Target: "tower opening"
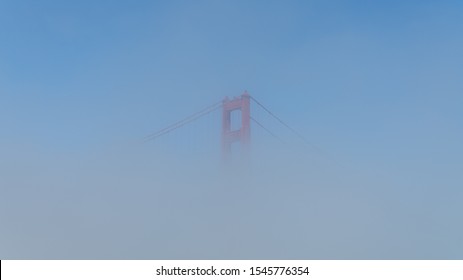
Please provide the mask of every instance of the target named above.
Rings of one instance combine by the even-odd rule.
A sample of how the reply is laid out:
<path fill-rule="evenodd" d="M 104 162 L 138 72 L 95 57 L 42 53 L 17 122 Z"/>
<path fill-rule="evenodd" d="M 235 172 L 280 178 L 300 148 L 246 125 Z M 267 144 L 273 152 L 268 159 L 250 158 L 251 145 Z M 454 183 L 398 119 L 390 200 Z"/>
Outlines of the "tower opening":
<path fill-rule="evenodd" d="M 241 96 L 230 99 L 227 97 L 223 100 L 222 113 L 222 153 L 224 161 L 230 161 L 232 150 L 232 143 L 236 142 L 240 142 L 241 152 L 242 155 L 246 155 L 249 151 L 250 139 L 250 95 L 245 91 Z"/>

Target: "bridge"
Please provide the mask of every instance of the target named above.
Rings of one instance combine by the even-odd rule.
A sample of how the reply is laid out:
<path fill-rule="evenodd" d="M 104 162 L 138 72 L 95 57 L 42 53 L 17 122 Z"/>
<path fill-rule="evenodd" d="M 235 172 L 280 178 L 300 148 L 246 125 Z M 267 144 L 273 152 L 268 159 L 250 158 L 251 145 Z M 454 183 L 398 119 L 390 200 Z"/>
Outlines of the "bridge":
<path fill-rule="evenodd" d="M 251 121 L 264 130 L 271 136 L 284 143 L 284 141 L 269 129 L 251 115 L 251 104 L 252 102 L 263 109 L 270 116 L 292 132 L 296 136 L 305 142 L 310 144 L 303 135 L 291 127 L 274 113 L 246 91 L 239 96 L 231 98 L 227 96 L 221 101 L 212 104 L 180 120 L 144 137 L 145 142 L 154 140 L 166 134 L 178 129 L 211 113 L 222 108 L 222 124 L 221 137 L 222 157 L 224 161 L 229 161 L 232 154 L 232 146 L 235 142 L 240 144 L 241 155 L 245 156 L 249 153 L 251 138 Z M 233 130 L 232 121 L 232 112 L 239 111 L 241 119 L 239 128 Z"/>

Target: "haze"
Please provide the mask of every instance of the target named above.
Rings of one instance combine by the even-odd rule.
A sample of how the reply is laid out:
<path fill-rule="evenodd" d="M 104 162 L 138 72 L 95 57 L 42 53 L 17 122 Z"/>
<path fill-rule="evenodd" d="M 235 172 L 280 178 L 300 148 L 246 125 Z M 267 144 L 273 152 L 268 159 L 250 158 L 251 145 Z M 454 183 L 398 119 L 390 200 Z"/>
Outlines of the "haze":
<path fill-rule="evenodd" d="M 1 0 L 0 13 L 0 259 L 462 259 L 463 141 L 463 55 L 463 3 L 459 1 L 62 1 Z M 306 138 L 307 144 L 254 104 L 250 113 L 283 142 L 253 123 L 251 156 L 245 161 L 223 166 L 220 153 L 221 113 L 217 111 L 153 141 L 142 143 L 143 137 L 228 96 L 239 96 L 245 89 Z"/>

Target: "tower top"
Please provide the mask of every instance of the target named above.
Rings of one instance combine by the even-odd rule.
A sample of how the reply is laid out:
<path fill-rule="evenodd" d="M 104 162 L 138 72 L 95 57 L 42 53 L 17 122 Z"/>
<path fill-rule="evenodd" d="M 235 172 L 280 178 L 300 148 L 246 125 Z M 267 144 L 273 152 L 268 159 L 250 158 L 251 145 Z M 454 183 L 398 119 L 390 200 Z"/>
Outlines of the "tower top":
<path fill-rule="evenodd" d="M 246 154 L 249 152 L 250 140 L 250 96 L 247 91 L 243 91 L 245 92 L 239 97 L 235 97 L 231 100 L 227 97 L 223 98 L 223 103 L 222 110 L 223 108 L 222 121 L 222 149 L 223 159 L 228 162 L 231 157 L 232 148 L 231 150 L 232 143 L 236 142 L 240 142 L 242 154 Z M 241 127 L 237 130 L 231 130 L 231 112 L 237 110 L 241 110 Z"/>

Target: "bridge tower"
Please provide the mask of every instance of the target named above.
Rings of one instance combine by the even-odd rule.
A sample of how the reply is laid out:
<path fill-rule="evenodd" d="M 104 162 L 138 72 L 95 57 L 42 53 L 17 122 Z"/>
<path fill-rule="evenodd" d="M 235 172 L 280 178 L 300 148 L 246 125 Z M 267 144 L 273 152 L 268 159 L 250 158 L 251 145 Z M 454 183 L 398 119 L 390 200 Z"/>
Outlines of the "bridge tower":
<path fill-rule="evenodd" d="M 244 156 L 249 153 L 250 145 L 250 95 L 245 91 L 241 96 L 230 99 L 227 97 L 224 98 L 222 107 L 223 111 L 222 118 L 222 156 L 224 161 L 230 161 L 232 150 L 232 144 L 235 142 L 240 142 L 241 154 Z M 231 113 L 238 109 L 241 113 L 241 127 L 236 130 L 232 130 L 231 120 Z"/>

